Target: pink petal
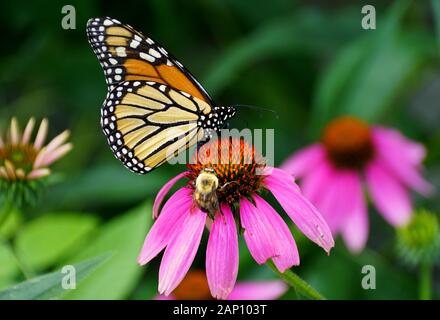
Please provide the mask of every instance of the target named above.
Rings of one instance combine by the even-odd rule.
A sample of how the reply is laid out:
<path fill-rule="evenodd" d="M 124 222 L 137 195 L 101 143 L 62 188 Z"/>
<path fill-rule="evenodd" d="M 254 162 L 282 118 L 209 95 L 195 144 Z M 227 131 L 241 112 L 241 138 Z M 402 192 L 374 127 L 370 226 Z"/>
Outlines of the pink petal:
<path fill-rule="evenodd" d="M 360 178 L 356 172 L 348 170 L 338 170 L 324 160 L 316 169 L 305 176 L 302 181 L 302 187 L 304 194 L 318 209 L 329 226 L 332 233 L 335 237 L 347 223 L 347 219 L 353 214 L 354 202 L 349 194 L 359 189 L 353 189 L 353 184 L 356 188 Z M 357 197 L 363 199 L 363 195 L 362 190 L 356 191 Z M 365 242 L 367 234 L 358 233 L 359 237 L 365 236 Z M 367 226 L 366 231 L 369 231 Z M 368 220 L 366 224 L 368 227 Z"/>
<path fill-rule="evenodd" d="M 280 169 L 274 169 L 274 172 L 278 172 L 280 174 L 272 174 L 265 177 L 264 183 L 269 191 L 270 190 L 280 204 L 296 225 L 307 237 L 319 245 L 328 253 L 334 245 L 334 241 L 332 235 L 328 226 L 324 219 L 314 206 L 299 192 L 296 184 L 292 182 L 287 173 L 282 174 L 278 170 Z"/>
<path fill-rule="evenodd" d="M 31 136 L 35 123 L 35 119 L 33 118 L 31 118 L 28 122 L 25 128 L 22 139 L 22 144 L 28 144 L 30 140 Z"/>
<path fill-rule="evenodd" d="M 12 118 L 10 128 L 10 134 L 11 142 L 13 145 L 17 145 L 19 143 L 20 139 L 20 132 L 18 126 L 18 124 L 16 118 Z"/>
<path fill-rule="evenodd" d="M 368 237 L 369 226 L 367 209 L 361 183 L 360 177 L 356 174 L 348 187 L 345 191 L 344 195 L 351 202 L 351 210 L 345 215 L 345 219 L 341 229 L 342 235 L 350 251 L 354 253 L 360 252 L 365 247 Z"/>
<path fill-rule="evenodd" d="M 156 295 L 153 299 L 154 300 L 176 300 L 176 299 L 172 294 L 168 295 L 169 296 L 158 294 L 160 295 Z"/>
<path fill-rule="evenodd" d="M 37 154 L 33 164 L 33 168 L 40 168 L 42 165 L 44 158 L 46 155 L 46 150 L 47 149 L 43 148 L 39 150 Z"/>
<path fill-rule="evenodd" d="M 154 202 L 152 211 L 153 215 L 153 218 L 155 219 L 157 218 L 159 214 L 159 210 L 164 198 L 169 191 L 174 185 L 177 181 L 186 176 L 189 173 L 186 171 L 179 174 L 175 177 L 170 180 L 161 188 L 156 197 Z"/>
<path fill-rule="evenodd" d="M 383 164 L 376 160 L 369 164 L 366 170 L 366 176 L 372 200 L 375 205 L 389 223 L 395 226 L 403 225 L 409 221 L 412 210 L 411 201 L 407 191 L 403 185 L 390 174 Z"/>
<path fill-rule="evenodd" d="M 433 186 L 423 178 L 420 172 L 420 166 L 425 154 L 425 148 L 420 144 L 415 143 L 407 139 L 396 130 L 379 128 L 375 128 L 373 131 L 373 138 L 374 144 L 377 150 L 377 155 L 390 172 L 392 172 L 402 183 L 424 195 L 429 195 L 433 190 Z"/>
<path fill-rule="evenodd" d="M 248 200 L 243 197 L 240 201 L 240 215 L 241 223 L 244 229 L 244 238 L 251 254 L 258 264 L 262 264 L 271 258 L 280 272 L 283 272 L 294 265 L 299 265 L 299 256 L 295 242 L 291 233 L 286 224 L 273 208 L 265 201 L 261 197 L 254 195 L 255 206 Z"/>
<path fill-rule="evenodd" d="M 212 224 L 206 252 L 206 271 L 208 283 L 212 296 L 217 299 L 226 299 L 234 287 L 236 281 L 238 270 L 238 241 L 236 224 L 231 210 L 228 205 L 221 205 L 221 214 L 218 214 Z"/>
<path fill-rule="evenodd" d="M 265 178 L 270 176 L 272 177 L 268 179 L 271 180 L 271 178 L 274 183 L 278 183 L 280 185 L 286 184 L 292 186 L 296 189 L 297 192 L 301 192 L 299 186 L 295 183 L 295 179 L 293 175 L 287 175 L 289 174 L 285 171 L 281 169 L 273 167 L 266 166 L 262 174 Z"/>
<path fill-rule="evenodd" d="M 282 281 L 276 280 L 271 281 L 263 281 L 245 282 L 241 282 L 237 283 L 235 287 L 229 296 L 227 300 L 274 300 L 280 297 L 288 290 L 288 286 Z"/>
<path fill-rule="evenodd" d="M 424 159 L 426 155 L 426 151 L 425 147 L 421 144 L 413 141 L 407 138 L 403 135 L 396 129 L 375 126 L 372 131 L 373 139 L 375 143 L 379 144 L 384 147 L 388 146 L 399 151 L 399 153 L 409 160 L 411 162 L 416 165 L 421 163 Z"/>
<path fill-rule="evenodd" d="M 300 259 L 296 245 L 292 234 L 286 224 L 277 212 L 264 200 L 256 195 L 252 198 L 255 202 L 257 209 L 268 218 L 268 222 L 271 222 L 273 226 L 275 231 L 279 237 L 281 246 L 275 244 L 274 250 L 278 251 L 278 255 L 274 256 L 272 259 L 277 268 L 282 272 L 287 269 L 294 265 L 299 265 Z"/>
<path fill-rule="evenodd" d="M 349 215 L 351 214 L 355 205 L 351 196 L 356 191 L 358 197 L 363 197 L 362 189 L 355 188 L 360 184 L 360 178 L 358 172 L 351 170 L 340 170 L 334 169 L 333 171 L 331 180 L 327 181 L 326 187 L 322 188 L 319 200 L 314 203 L 318 209 L 323 215 L 331 230 L 333 235 L 336 235 L 340 231 Z"/>
<path fill-rule="evenodd" d="M 181 225 L 168 244 L 161 262 L 159 273 L 159 293 L 169 295 L 178 285 L 182 281 L 189 269 L 193 261 L 200 243 L 207 215 L 196 207 L 186 214 L 186 219 L 179 225 Z"/>
<path fill-rule="evenodd" d="M 27 176 L 26 175 L 23 169 L 22 168 L 18 168 L 16 171 L 16 175 L 18 179 L 23 179 Z"/>
<path fill-rule="evenodd" d="M 8 173 L 5 168 L 6 167 L 0 166 L 0 177 L 7 179 L 9 179 L 9 177 Z"/>
<path fill-rule="evenodd" d="M 43 145 L 47 135 L 48 129 L 48 121 L 47 119 L 43 119 L 41 123 L 34 143 L 34 147 L 37 149 L 41 149 L 41 148 Z"/>
<path fill-rule="evenodd" d="M 46 147 L 48 153 L 53 151 L 62 145 L 66 142 L 70 135 L 70 131 L 66 130 L 51 140 L 49 144 L 48 143 Z"/>
<path fill-rule="evenodd" d="M 15 171 L 16 170 L 14 164 L 8 160 L 4 160 L 4 166 L 10 179 L 14 179 L 16 178 Z"/>
<path fill-rule="evenodd" d="M 297 152 L 291 156 L 281 165 L 281 169 L 295 176 L 302 176 L 310 171 L 315 168 L 316 164 L 320 162 L 324 158 L 325 154 L 324 148 L 319 144 L 313 144 Z"/>
<path fill-rule="evenodd" d="M 35 164 L 36 168 L 38 164 L 38 166 L 48 166 L 52 164 L 54 162 L 61 158 L 65 155 L 70 151 L 72 150 L 73 146 L 70 142 L 61 146 L 54 150 L 50 151 L 46 147 L 40 152 L 45 155 L 42 158 L 41 163 L 37 163 L 37 159 L 36 158 Z"/>
<path fill-rule="evenodd" d="M 165 248 L 176 231 L 183 222 L 187 214 L 190 210 L 193 204 L 191 193 L 191 189 L 183 187 L 171 196 L 165 205 L 164 209 L 158 219 L 157 219 L 148 233 L 144 242 L 143 247 L 138 258 L 138 263 L 142 265 L 146 264 Z"/>
<path fill-rule="evenodd" d="M 35 169 L 30 172 L 27 177 L 28 179 L 33 180 L 31 179 L 36 179 L 41 178 L 47 176 L 51 173 L 50 169 L 46 168 L 41 168 L 39 169 Z"/>
<path fill-rule="evenodd" d="M 322 197 L 327 189 L 334 181 L 335 170 L 331 164 L 325 159 L 318 164 L 317 164 L 314 170 L 310 172 L 302 178 L 301 185 L 301 189 L 305 197 L 315 205 L 320 197 Z"/>

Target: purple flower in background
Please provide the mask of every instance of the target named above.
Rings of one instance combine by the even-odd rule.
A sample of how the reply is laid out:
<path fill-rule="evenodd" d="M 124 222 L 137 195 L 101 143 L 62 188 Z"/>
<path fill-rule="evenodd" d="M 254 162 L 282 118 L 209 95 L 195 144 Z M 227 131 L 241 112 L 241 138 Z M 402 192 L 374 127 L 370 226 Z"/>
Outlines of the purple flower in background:
<path fill-rule="evenodd" d="M 432 187 L 421 175 L 421 163 L 425 156 L 425 150 L 423 146 L 406 138 L 397 130 L 376 126 L 369 126 L 357 118 L 346 116 L 335 119 L 325 129 L 320 142 L 306 147 L 287 159 L 281 167 L 292 175 L 301 179 L 301 186 L 305 196 L 322 212 L 334 235 L 341 234 L 350 250 L 356 252 L 362 250 L 367 242 L 369 229 L 368 214 L 364 188 L 368 189 L 372 202 L 385 219 L 393 226 L 405 225 L 411 217 L 412 208 L 409 189 L 415 190 L 424 195 L 428 195 L 432 191 Z"/>

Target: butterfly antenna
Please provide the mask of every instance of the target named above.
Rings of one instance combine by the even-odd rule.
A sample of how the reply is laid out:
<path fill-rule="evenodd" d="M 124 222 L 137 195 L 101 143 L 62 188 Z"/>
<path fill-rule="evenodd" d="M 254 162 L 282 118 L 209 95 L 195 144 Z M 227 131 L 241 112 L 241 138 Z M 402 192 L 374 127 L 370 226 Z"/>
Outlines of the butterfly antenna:
<path fill-rule="evenodd" d="M 255 110 L 264 111 L 272 113 L 275 117 L 277 119 L 279 119 L 279 114 L 275 111 L 271 109 L 261 107 L 257 106 L 241 104 L 237 104 L 232 106 L 232 107 L 237 108 L 242 108 L 242 107 L 251 109 Z"/>

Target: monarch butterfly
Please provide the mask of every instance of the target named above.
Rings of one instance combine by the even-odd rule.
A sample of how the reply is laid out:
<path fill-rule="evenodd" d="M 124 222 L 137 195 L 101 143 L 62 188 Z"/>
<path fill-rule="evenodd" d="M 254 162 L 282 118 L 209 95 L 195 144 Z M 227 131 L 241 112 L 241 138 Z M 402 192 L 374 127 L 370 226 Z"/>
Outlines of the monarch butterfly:
<path fill-rule="evenodd" d="M 127 168 L 136 173 L 145 174 L 156 168 L 182 151 L 195 145 L 207 141 L 224 126 L 227 120 L 234 116 L 236 111 L 234 107 L 217 106 L 206 91 L 186 68 L 162 47 L 150 38 L 144 36 L 130 26 L 109 17 L 89 19 L 86 30 L 89 41 L 104 71 L 108 88 L 108 93 L 101 110 L 101 125 L 110 147 L 115 155 Z"/>

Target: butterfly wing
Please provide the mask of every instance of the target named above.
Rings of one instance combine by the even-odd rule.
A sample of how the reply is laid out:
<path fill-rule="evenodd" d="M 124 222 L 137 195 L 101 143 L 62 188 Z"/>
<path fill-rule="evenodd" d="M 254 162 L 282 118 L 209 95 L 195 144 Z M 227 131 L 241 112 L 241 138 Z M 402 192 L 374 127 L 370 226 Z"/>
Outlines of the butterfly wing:
<path fill-rule="evenodd" d="M 220 129 L 224 122 L 235 114 L 235 109 L 231 107 L 216 107 L 208 94 L 187 69 L 161 46 L 131 27 L 109 17 L 90 19 L 87 24 L 87 35 L 90 43 L 103 68 L 108 86 L 108 93 L 102 109 L 101 123 L 109 144 L 116 157 L 122 161 L 126 167 L 137 173 L 146 173 L 157 167 L 177 154 L 201 141 L 209 139 L 211 132 Z"/>
<path fill-rule="evenodd" d="M 202 122 L 211 112 L 211 106 L 203 100 L 159 82 L 137 80 L 121 82 L 109 93 L 102 109 L 102 126 L 108 142 L 116 157 L 131 171 L 142 174 L 149 172 L 182 151 L 195 145 L 200 141 L 204 139 L 205 131 L 202 127 Z"/>
<path fill-rule="evenodd" d="M 139 80 L 150 81 L 165 84 L 177 90 L 186 92 L 192 96 L 204 101 L 213 106 L 213 102 L 208 94 L 189 71 L 184 68 L 184 66 L 173 57 L 161 46 L 149 38 L 144 36 L 130 26 L 123 24 L 117 20 L 107 17 L 102 18 L 95 18 L 88 21 L 86 30 L 89 41 L 104 70 L 105 76 L 110 92 L 118 83 L 129 80 Z"/>

